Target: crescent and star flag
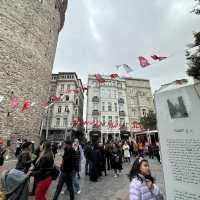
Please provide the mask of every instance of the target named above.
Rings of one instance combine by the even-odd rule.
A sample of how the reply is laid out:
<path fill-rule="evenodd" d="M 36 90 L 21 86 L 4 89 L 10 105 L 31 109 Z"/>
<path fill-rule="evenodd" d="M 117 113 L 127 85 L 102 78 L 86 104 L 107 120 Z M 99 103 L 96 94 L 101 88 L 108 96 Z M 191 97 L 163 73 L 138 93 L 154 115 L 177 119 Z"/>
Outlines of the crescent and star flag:
<path fill-rule="evenodd" d="M 150 64 L 148 60 L 144 57 L 142 56 L 140 56 L 138 57 L 141 67 L 144 67 L 142 68 L 149 66 Z"/>
<path fill-rule="evenodd" d="M 163 60 L 167 58 L 168 57 L 162 56 L 153 55 L 150 57 L 154 60 L 162 61 Z"/>
<path fill-rule="evenodd" d="M 118 74 L 112 74 L 110 75 L 111 79 L 115 79 L 119 77 Z"/>

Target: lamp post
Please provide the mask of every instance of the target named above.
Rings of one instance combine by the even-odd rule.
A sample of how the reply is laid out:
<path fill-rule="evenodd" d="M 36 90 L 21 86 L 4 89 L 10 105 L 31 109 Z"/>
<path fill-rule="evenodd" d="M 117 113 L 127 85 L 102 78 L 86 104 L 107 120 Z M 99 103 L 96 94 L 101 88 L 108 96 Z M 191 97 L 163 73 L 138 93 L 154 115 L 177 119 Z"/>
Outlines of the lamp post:
<path fill-rule="evenodd" d="M 67 112 L 67 121 L 65 131 L 65 135 L 64 139 L 66 140 L 67 138 L 67 134 L 69 137 L 68 132 L 68 128 L 69 114 L 70 112 L 68 108 L 66 112 Z"/>
<path fill-rule="evenodd" d="M 49 106 L 47 109 L 47 113 L 46 126 L 46 140 L 48 140 L 48 133 L 49 125 L 48 127 L 49 117 Z"/>
<path fill-rule="evenodd" d="M 47 112 L 46 126 L 46 140 L 48 140 L 48 136 L 49 124 L 49 117 L 50 111 L 50 107 L 54 105 L 54 103 L 52 103 L 48 105 Z"/>

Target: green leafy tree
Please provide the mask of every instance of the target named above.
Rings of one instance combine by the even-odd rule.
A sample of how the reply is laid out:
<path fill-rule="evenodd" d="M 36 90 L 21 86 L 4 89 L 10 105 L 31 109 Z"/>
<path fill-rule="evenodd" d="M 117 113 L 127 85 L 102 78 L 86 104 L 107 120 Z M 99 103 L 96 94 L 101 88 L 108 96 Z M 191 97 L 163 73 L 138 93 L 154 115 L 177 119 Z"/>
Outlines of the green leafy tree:
<path fill-rule="evenodd" d="M 198 80 L 200 80 L 200 32 L 196 32 L 195 34 L 194 32 L 194 43 L 192 45 L 192 49 L 193 47 L 194 51 L 187 50 L 186 53 L 187 60 L 189 61 L 188 64 L 189 67 L 187 71 L 187 74 Z M 192 12 L 193 12 L 198 15 L 200 15 L 200 0 L 196 0 L 197 2 L 197 4 Z"/>
<path fill-rule="evenodd" d="M 157 127 L 157 123 L 156 114 L 152 111 L 151 111 L 145 116 L 141 117 L 140 122 L 143 126 L 145 128 L 143 129 L 155 130 Z"/>

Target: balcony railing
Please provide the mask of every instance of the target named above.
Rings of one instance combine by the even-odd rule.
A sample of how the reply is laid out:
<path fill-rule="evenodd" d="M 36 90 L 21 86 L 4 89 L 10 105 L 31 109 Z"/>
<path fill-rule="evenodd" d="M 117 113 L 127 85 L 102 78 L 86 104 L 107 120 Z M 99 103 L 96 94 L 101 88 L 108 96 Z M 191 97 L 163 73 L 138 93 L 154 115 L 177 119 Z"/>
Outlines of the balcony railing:
<path fill-rule="evenodd" d="M 125 116 L 125 114 L 126 116 L 125 111 L 119 111 L 119 115 L 121 116 Z"/>
<path fill-rule="evenodd" d="M 118 101 L 119 104 L 124 104 L 124 99 L 123 98 L 119 98 Z"/>
<path fill-rule="evenodd" d="M 95 95 L 92 99 L 92 102 L 96 102 L 97 104 L 99 102 L 99 98 L 96 96 Z"/>
<path fill-rule="evenodd" d="M 100 112 L 97 110 L 93 110 L 92 113 L 92 115 L 100 115 Z"/>

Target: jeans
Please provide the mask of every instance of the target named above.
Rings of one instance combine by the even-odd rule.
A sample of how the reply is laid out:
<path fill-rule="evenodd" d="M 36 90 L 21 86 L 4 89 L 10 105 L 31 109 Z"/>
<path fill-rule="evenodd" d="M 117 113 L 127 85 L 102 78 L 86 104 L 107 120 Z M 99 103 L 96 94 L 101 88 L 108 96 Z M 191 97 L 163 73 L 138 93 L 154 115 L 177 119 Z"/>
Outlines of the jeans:
<path fill-rule="evenodd" d="M 67 187 L 70 194 L 70 200 L 74 200 L 74 195 L 73 180 L 74 174 L 73 172 L 67 173 L 60 172 L 62 173 L 60 174 L 58 183 L 54 196 L 53 200 L 57 200 L 58 197 L 61 191 L 64 184 L 65 183 Z"/>
<path fill-rule="evenodd" d="M 107 166 L 107 170 L 110 170 L 111 168 L 111 160 L 110 156 L 107 156 L 106 159 Z"/>
<path fill-rule="evenodd" d="M 85 175 L 89 175 L 91 171 L 91 166 L 92 164 L 90 160 L 86 159 L 85 168 Z"/>
<path fill-rule="evenodd" d="M 76 192 L 80 191 L 80 187 L 78 177 L 78 172 L 74 172 L 73 177 L 73 183 L 74 191 Z"/>

